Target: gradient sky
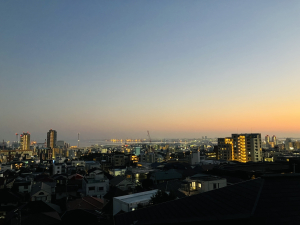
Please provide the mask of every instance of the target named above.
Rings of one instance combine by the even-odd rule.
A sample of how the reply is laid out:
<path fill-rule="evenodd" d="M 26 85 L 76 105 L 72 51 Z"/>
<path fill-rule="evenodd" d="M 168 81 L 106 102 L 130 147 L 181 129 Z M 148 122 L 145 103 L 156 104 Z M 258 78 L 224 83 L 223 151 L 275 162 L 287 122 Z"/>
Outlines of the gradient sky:
<path fill-rule="evenodd" d="M 299 102 L 300 66 L 300 0 L 216 1 L 212 0 L 200 1 L 153 0 L 149 1 L 64 1 L 60 0 L 42 1 L 24 1 L 2 0 L 0 4 L 0 139 L 14 140 L 14 133 L 30 131 L 32 140 L 43 141 L 49 128 L 57 130 L 59 139 L 76 140 L 78 131 L 83 139 L 112 138 L 146 138 L 148 129 L 153 138 L 174 137 L 200 137 L 206 135 L 212 137 L 230 136 L 231 133 L 254 132 L 270 135 L 300 137 L 300 106 Z"/>

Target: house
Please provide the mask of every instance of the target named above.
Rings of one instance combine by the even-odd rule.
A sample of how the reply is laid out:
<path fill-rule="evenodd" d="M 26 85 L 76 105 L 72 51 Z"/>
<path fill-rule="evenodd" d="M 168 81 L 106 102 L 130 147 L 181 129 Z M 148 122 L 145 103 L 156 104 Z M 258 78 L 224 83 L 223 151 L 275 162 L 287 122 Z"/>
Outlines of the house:
<path fill-rule="evenodd" d="M 180 191 L 187 195 L 197 194 L 200 193 L 225 187 L 227 186 L 227 180 L 224 178 L 220 178 L 220 177 L 203 174 L 197 174 L 195 175 L 187 178 L 183 181 L 182 182 Z"/>
<path fill-rule="evenodd" d="M 66 164 L 64 163 L 54 163 L 53 166 L 53 174 L 59 174 L 66 173 Z"/>
<path fill-rule="evenodd" d="M 14 185 L 13 183 L 13 187 L 17 192 L 24 193 L 29 193 L 31 192 L 32 182 L 30 178 L 26 177 L 27 178 L 17 177 L 15 180 Z"/>
<path fill-rule="evenodd" d="M 83 194 L 86 196 L 91 196 L 99 198 L 103 198 L 104 195 L 108 192 L 109 188 L 109 180 L 105 177 L 103 172 L 99 172 L 97 173 L 93 172 L 86 176 L 85 176 L 82 182 L 82 184 Z"/>
<path fill-rule="evenodd" d="M 136 210 L 139 204 L 147 205 L 151 199 L 151 197 L 155 195 L 156 194 L 158 190 L 157 189 L 153 190 L 144 192 L 137 193 L 113 198 L 113 215 L 115 215 L 121 211 L 128 212 Z"/>
<path fill-rule="evenodd" d="M 55 192 L 55 183 L 49 183 L 51 182 L 46 183 L 42 182 L 39 182 L 32 186 L 31 195 L 31 201 L 40 201 L 51 202 L 52 193 L 53 195 Z"/>
<path fill-rule="evenodd" d="M 151 174 L 150 179 L 152 179 L 154 183 L 159 183 L 170 180 L 182 179 L 182 174 L 178 172 L 174 169 L 171 169 L 167 171 L 157 171 Z"/>
<path fill-rule="evenodd" d="M 134 183 L 131 179 L 127 179 L 126 177 L 121 176 L 117 176 L 115 177 L 109 181 L 110 185 L 118 188 L 124 191 L 127 191 L 129 189 L 133 189 L 135 188 L 135 184 Z"/>
<path fill-rule="evenodd" d="M 115 168 L 111 169 L 108 169 L 109 174 L 112 176 L 121 176 L 125 174 L 126 172 L 126 168 Z"/>
<path fill-rule="evenodd" d="M 86 196 L 79 199 L 76 199 L 72 201 L 67 202 L 67 210 L 82 209 L 96 211 L 94 210 L 101 211 L 104 205 L 104 201 L 102 199 L 89 196 Z"/>

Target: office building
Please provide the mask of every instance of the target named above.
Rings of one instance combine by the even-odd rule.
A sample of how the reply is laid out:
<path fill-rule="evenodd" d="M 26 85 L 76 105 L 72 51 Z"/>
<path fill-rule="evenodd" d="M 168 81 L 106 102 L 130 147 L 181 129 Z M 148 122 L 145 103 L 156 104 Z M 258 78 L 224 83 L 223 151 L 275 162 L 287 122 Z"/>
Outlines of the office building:
<path fill-rule="evenodd" d="M 24 133 L 20 135 L 20 149 L 23 150 L 30 150 L 30 133 L 26 133 L 22 132 Z"/>
<path fill-rule="evenodd" d="M 56 147 L 57 143 L 57 132 L 54 130 L 50 129 L 48 133 L 47 131 L 47 148 L 56 148 L 57 146 Z"/>
<path fill-rule="evenodd" d="M 232 137 L 224 138 L 219 138 L 218 141 L 218 159 L 229 161 L 237 161 L 245 163 L 250 161 L 255 162 L 261 161 L 262 159 L 261 142 L 261 134 L 257 133 L 253 134 L 249 134 L 232 134 Z"/>

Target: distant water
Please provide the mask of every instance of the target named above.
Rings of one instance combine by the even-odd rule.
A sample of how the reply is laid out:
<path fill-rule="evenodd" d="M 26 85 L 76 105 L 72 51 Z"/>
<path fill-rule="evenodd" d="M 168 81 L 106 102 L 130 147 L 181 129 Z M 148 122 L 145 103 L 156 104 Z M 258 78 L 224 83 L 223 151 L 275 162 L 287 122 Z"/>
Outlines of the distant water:
<path fill-rule="evenodd" d="M 79 147 L 89 147 L 93 145 L 97 145 L 98 143 L 99 147 L 101 145 L 113 145 L 117 146 L 125 144 L 125 142 L 114 142 L 99 140 L 83 140 L 79 142 Z M 70 143 L 71 146 L 77 146 L 78 142 L 73 140 L 71 141 L 66 141 L 64 142 Z M 149 142 L 130 142 L 126 144 L 149 144 Z M 153 144 L 163 144 L 166 142 L 150 142 Z M 173 142 L 168 142 L 171 143 L 175 143 Z"/>

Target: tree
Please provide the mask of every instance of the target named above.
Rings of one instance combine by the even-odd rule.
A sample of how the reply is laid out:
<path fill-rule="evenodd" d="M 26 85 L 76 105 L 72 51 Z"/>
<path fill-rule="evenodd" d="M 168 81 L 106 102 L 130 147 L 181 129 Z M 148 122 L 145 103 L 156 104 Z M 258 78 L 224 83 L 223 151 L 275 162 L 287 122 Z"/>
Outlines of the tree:
<path fill-rule="evenodd" d="M 157 204 L 173 200 L 177 199 L 176 198 L 176 197 L 173 192 L 170 192 L 170 194 L 168 194 L 163 190 L 158 190 L 156 194 L 155 195 L 151 197 L 150 204 Z"/>

